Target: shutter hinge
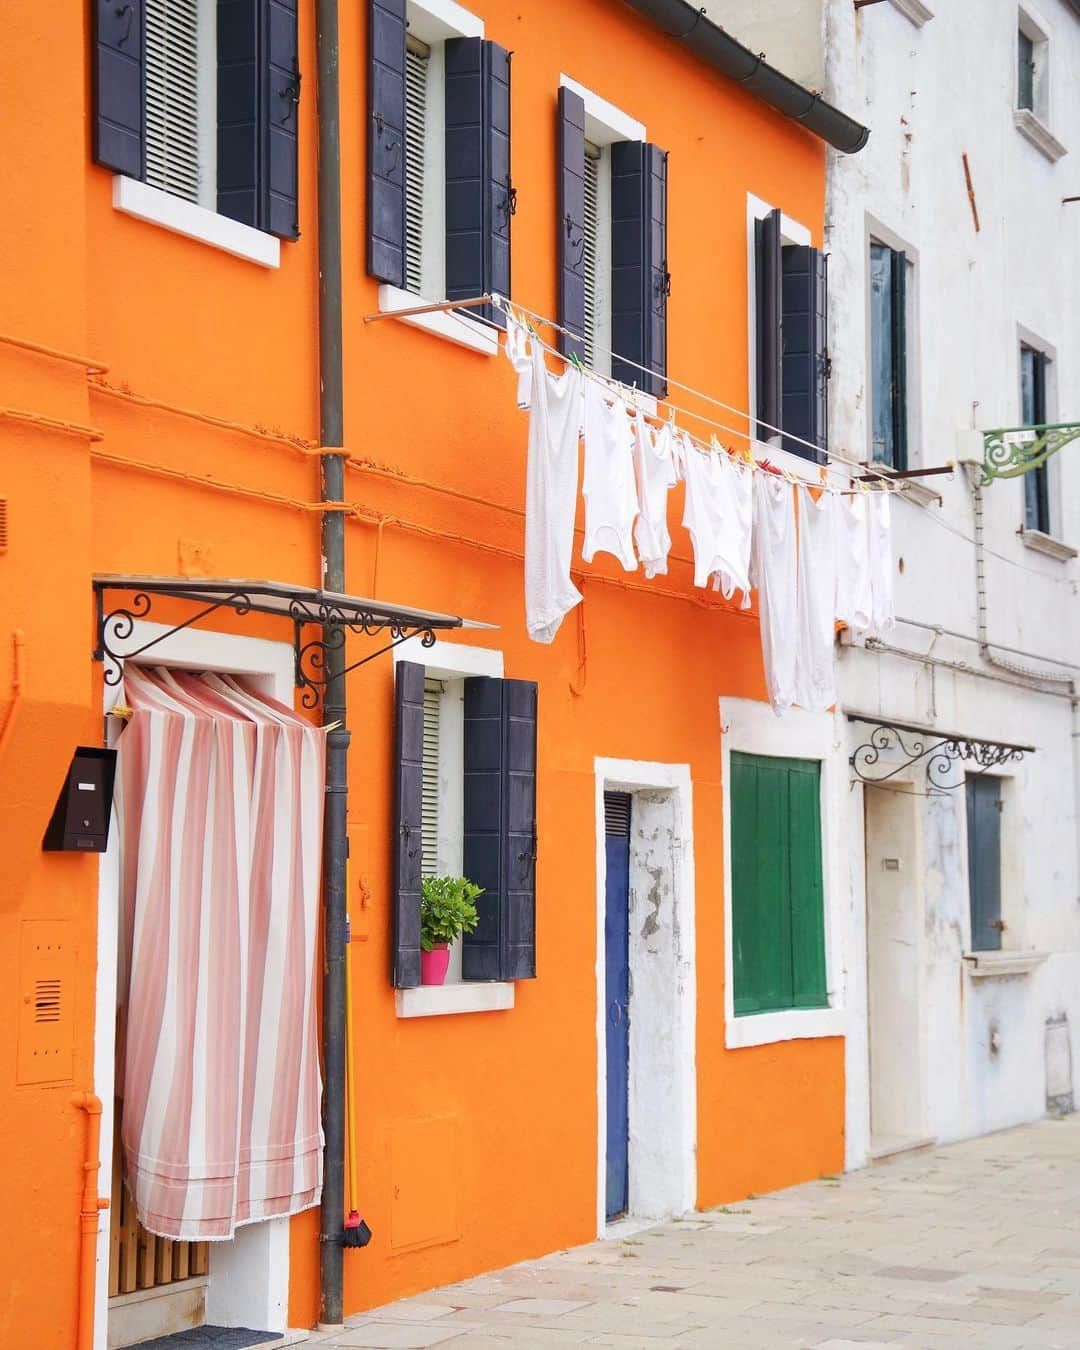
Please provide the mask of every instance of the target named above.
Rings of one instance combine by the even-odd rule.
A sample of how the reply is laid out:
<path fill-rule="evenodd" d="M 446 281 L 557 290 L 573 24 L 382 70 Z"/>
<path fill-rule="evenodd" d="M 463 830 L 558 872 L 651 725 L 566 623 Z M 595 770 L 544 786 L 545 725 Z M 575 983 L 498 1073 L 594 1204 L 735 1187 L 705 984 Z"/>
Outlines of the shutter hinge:
<path fill-rule="evenodd" d="M 503 207 L 509 217 L 516 215 L 517 207 L 517 189 L 513 186 L 511 178 L 508 173 L 506 181 L 506 188 L 507 196 L 505 201 Z"/>
<path fill-rule="evenodd" d="M 832 362 L 830 353 L 826 352 L 823 357 L 823 376 L 826 381 L 830 380 L 832 376 Z"/>
<path fill-rule="evenodd" d="M 294 106 L 298 106 L 300 97 L 302 74 L 298 68 L 294 70 L 293 77 L 289 82 L 279 90 L 279 96 L 292 102 Z"/>

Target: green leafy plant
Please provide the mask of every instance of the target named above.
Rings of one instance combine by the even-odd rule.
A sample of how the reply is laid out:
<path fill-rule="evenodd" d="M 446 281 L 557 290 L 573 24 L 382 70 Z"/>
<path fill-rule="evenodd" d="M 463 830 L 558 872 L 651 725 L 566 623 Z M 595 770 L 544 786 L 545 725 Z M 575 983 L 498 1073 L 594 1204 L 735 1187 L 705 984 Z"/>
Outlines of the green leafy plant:
<path fill-rule="evenodd" d="M 453 942 L 462 934 L 474 931 L 479 921 L 475 901 L 484 890 L 463 877 L 424 877 L 421 884 L 421 946 L 425 952 L 430 952 L 436 944 Z"/>

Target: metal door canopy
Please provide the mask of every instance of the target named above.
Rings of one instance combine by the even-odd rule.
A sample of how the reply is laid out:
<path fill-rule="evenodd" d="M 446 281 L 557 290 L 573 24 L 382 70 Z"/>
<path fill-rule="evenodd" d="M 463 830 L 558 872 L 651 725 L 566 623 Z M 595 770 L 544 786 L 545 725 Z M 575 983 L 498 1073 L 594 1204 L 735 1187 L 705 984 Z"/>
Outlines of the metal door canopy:
<path fill-rule="evenodd" d="M 1035 752 L 1035 747 L 995 741 L 854 713 L 847 713 L 847 721 L 864 724 L 872 728 L 867 740 L 857 746 L 849 760 L 857 779 L 872 785 L 884 783 L 901 775 L 914 764 L 924 760 L 927 785 L 934 792 L 949 791 L 963 785 L 966 776 L 963 772 L 953 781 L 953 766 L 970 765 L 975 772 L 983 772 L 1023 759 L 1025 755 Z"/>

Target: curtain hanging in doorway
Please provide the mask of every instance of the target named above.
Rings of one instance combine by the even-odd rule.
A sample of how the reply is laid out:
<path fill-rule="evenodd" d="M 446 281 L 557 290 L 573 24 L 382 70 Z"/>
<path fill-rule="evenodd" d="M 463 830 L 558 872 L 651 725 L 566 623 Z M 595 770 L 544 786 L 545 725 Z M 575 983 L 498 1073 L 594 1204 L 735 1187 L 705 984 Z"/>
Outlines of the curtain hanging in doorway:
<path fill-rule="evenodd" d="M 125 1171 L 141 1223 L 153 1233 L 181 1240 L 228 1239 L 239 1224 L 299 1211 L 319 1202 L 322 1179 L 321 1081 L 317 1045 L 316 950 L 324 780 L 324 733 L 273 700 L 226 676 L 127 667 L 123 694 L 133 713 L 120 741 L 117 801 L 121 857 L 120 1083 Z"/>

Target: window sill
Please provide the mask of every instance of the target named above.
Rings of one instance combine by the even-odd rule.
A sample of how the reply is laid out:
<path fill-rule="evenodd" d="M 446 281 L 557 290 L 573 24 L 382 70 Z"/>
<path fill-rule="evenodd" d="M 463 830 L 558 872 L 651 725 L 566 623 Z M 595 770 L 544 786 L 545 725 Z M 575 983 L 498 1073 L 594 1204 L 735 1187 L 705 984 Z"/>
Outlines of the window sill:
<path fill-rule="evenodd" d="M 927 21 L 933 17 L 933 12 L 920 0 L 891 0 L 892 5 L 916 27 L 922 27 Z"/>
<path fill-rule="evenodd" d="M 515 984 L 508 982 L 462 982 L 437 986 L 431 985 L 395 990 L 396 1015 L 400 1019 L 507 1010 L 515 1006 Z"/>
<path fill-rule="evenodd" d="M 1067 153 L 1067 149 L 1053 134 L 1040 118 L 1029 109 L 1016 109 L 1014 113 L 1014 123 L 1017 128 L 1051 163 L 1055 163 Z"/>
<path fill-rule="evenodd" d="M 498 355 L 499 347 L 498 335 L 494 331 L 468 319 L 461 312 L 447 311 L 434 311 L 429 313 L 401 317 L 401 321 L 447 341 L 488 356 Z M 425 304 L 424 299 L 394 286 L 381 283 L 378 289 L 379 313 L 391 314 Z"/>
<path fill-rule="evenodd" d="M 117 210 L 208 245 L 266 268 L 275 269 L 280 266 L 280 242 L 277 237 L 243 224 L 133 179 L 116 174 L 113 180 L 113 205 Z"/>
<path fill-rule="evenodd" d="M 984 952 L 964 953 L 962 960 L 967 962 L 970 975 L 977 979 L 1006 976 L 1026 975 L 1046 961 L 1048 953 L 1020 951 L 988 951 Z"/>
<path fill-rule="evenodd" d="M 1065 543 L 1041 531 L 1021 527 L 1018 532 L 1025 547 L 1060 561 L 1067 562 L 1077 557 L 1079 551 Z"/>
<path fill-rule="evenodd" d="M 916 479 L 899 479 L 898 484 L 898 491 L 921 506 L 941 506 L 943 499 L 940 493 Z M 887 478 L 891 478 L 896 472 L 891 466 L 879 461 L 871 460 L 868 472 L 876 472 Z"/>
<path fill-rule="evenodd" d="M 843 1010 L 836 1008 L 800 1009 L 733 1017 L 729 1011 L 725 1025 L 725 1047 L 735 1049 L 799 1039 L 813 1039 L 842 1036 L 847 1032 Z"/>

